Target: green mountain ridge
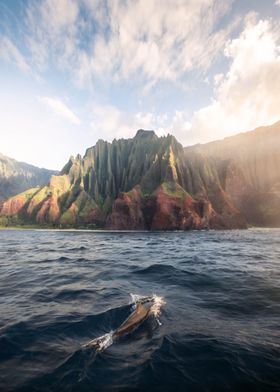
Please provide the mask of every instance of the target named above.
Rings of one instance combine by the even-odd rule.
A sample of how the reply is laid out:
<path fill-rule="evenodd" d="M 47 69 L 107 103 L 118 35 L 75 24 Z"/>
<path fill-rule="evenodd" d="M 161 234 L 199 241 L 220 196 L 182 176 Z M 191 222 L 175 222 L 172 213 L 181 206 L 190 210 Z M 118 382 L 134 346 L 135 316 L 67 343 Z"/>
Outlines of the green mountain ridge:
<path fill-rule="evenodd" d="M 256 130 L 219 141 L 185 148 L 171 135 L 159 137 L 152 131 L 139 130 L 134 138 L 114 140 L 110 143 L 100 139 L 96 145 L 87 149 L 84 156 L 71 157 L 58 176 L 53 175 L 47 185 L 26 191 L 7 200 L 0 205 L 0 221 L 2 225 L 19 224 L 30 224 L 51 225 L 55 227 L 86 227 L 116 229 L 181 230 L 211 228 L 229 229 L 234 228 L 246 228 L 248 224 L 280 225 L 280 218 L 277 206 L 279 194 L 280 175 L 278 167 L 279 159 L 276 151 L 280 144 L 280 122 L 271 127 L 264 127 L 268 132 Z M 265 204 L 265 197 L 270 196 L 270 206 Z"/>
<path fill-rule="evenodd" d="M 19 162 L 0 153 L 0 201 L 22 192 L 32 187 L 41 186 L 48 182 L 51 176 L 59 172 L 55 171 L 37 167 L 23 162 Z"/>

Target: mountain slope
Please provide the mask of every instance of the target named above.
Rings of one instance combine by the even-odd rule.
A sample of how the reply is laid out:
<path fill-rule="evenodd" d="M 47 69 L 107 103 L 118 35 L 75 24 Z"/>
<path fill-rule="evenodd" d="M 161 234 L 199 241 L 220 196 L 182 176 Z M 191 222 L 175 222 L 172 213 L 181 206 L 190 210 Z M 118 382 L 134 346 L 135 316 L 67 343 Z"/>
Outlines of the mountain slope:
<path fill-rule="evenodd" d="M 31 187 L 40 186 L 47 183 L 52 175 L 57 172 L 45 169 L 36 167 L 23 162 L 19 162 L 11 158 L 5 156 L 0 153 L 0 200 L 6 199 L 11 196 L 15 195 L 26 190 Z"/>
<path fill-rule="evenodd" d="M 8 200 L 1 206 L 1 215 L 6 223 L 28 223 L 51 224 L 62 227 L 83 226 L 104 227 L 112 229 L 187 229 L 211 227 L 226 228 L 246 226 L 245 220 L 222 189 L 218 173 L 214 165 L 205 161 L 205 169 L 209 175 L 207 179 L 207 192 L 203 182 L 197 180 L 195 189 L 190 187 L 192 171 L 196 171 L 196 164 L 186 160 L 184 149 L 172 135 L 158 138 L 154 132 L 139 130 L 133 139 L 114 140 L 111 144 L 100 139 L 95 146 L 88 149 L 84 157 L 71 158 L 62 170 L 59 176 L 52 176 L 48 185 L 36 190 L 31 190 Z M 216 198 L 220 199 L 219 210 L 212 208 Z"/>
<path fill-rule="evenodd" d="M 222 140 L 200 145 L 185 148 L 186 155 L 190 152 L 195 153 L 202 159 L 210 160 L 214 160 L 219 171 L 224 190 L 230 195 L 234 203 L 242 212 L 250 224 L 264 226 L 280 226 L 280 126 L 280 121 L 271 126 L 261 127 L 249 132 L 239 134 Z"/>
<path fill-rule="evenodd" d="M 100 139 L 95 145 L 87 150 L 83 158 L 79 155 L 75 158 L 71 157 L 59 175 L 53 175 L 46 186 L 29 190 L 9 199 L 0 206 L 1 224 L 20 224 L 33 223 L 63 227 L 101 227 L 111 229 L 145 229 L 162 230 L 216 228 L 245 228 L 249 224 L 280 226 L 279 202 L 280 178 L 279 162 L 280 132 L 280 122 L 271 127 L 265 127 L 216 142 L 184 148 L 173 136 L 159 137 L 152 131 L 139 130 L 133 139 L 114 140 L 111 144 Z"/>

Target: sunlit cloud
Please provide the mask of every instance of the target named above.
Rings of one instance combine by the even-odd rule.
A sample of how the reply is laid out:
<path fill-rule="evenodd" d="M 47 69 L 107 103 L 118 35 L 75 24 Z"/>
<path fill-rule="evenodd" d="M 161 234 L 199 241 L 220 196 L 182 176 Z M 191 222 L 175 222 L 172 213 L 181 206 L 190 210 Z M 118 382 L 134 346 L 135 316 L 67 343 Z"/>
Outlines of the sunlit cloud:
<path fill-rule="evenodd" d="M 66 104 L 59 99 L 58 98 L 50 97 L 39 97 L 40 101 L 45 104 L 57 115 L 73 124 L 78 125 L 80 124 L 80 120 L 69 108 Z"/>
<path fill-rule="evenodd" d="M 269 20 L 257 20 L 253 17 L 248 17 L 246 25 L 240 36 L 229 41 L 225 47 L 224 54 L 231 62 L 228 71 L 225 75 L 219 74 L 214 77 L 215 89 L 211 104 L 202 108 L 193 114 L 191 134 L 187 135 L 194 142 L 204 142 L 223 137 L 242 131 L 253 129 L 258 126 L 273 123 L 280 119 L 279 109 L 280 93 L 280 25 Z"/>
<path fill-rule="evenodd" d="M 110 75 L 113 82 L 137 76 L 149 81 L 168 80 L 175 80 L 185 73 L 194 69 L 208 69 L 219 53 L 229 36 L 230 28 L 218 28 L 220 20 L 229 12 L 232 1 L 212 0 L 196 0 L 184 1 L 178 0 L 161 2 L 160 8 L 156 0 L 122 1 L 117 0 L 113 2 L 62 0 L 58 2 L 53 0 L 46 0 L 42 2 L 31 2 L 27 11 L 29 31 L 27 37 L 27 41 L 35 62 L 39 67 L 43 67 L 50 62 L 55 62 L 58 67 L 68 69 L 73 77 L 80 83 L 87 83 L 94 78 L 105 79 Z"/>
<path fill-rule="evenodd" d="M 1 115 L 0 129 L 9 129 L 9 138 L 5 132 L 5 151 L 12 156 L 14 149 L 14 138 L 21 134 L 24 139 L 40 143 L 39 130 L 42 123 L 46 134 L 46 120 L 65 156 L 73 154 L 72 150 L 81 149 L 93 144 L 100 138 L 110 140 L 121 137 L 133 137 L 138 129 L 154 129 L 159 136 L 171 133 L 184 145 L 213 140 L 279 120 L 278 108 L 280 85 L 279 49 L 280 45 L 279 0 L 267 0 L 267 10 L 265 16 L 259 2 L 237 2 L 233 0 L 164 0 L 160 3 L 156 0 L 29 0 L 15 3 L 5 0 L 0 4 L 1 18 L 0 49 L 1 84 L 0 105 L 9 109 L 7 113 Z M 53 141 L 46 137 L 44 142 L 51 150 Z M 19 113 L 24 117 L 26 121 L 18 121 Z M 61 160 L 57 160 L 57 165 L 62 166 Z M 71 141 L 66 138 L 72 132 Z M 50 164 L 46 159 L 42 164 Z M 28 94 L 28 112 L 26 98 Z M 40 150 L 39 144 L 34 150 Z"/>
<path fill-rule="evenodd" d="M 192 124 L 188 121 L 188 117 L 185 112 L 176 111 L 172 114 L 149 112 L 137 112 L 131 113 L 122 111 L 115 107 L 107 105 L 103 106 L 99 105 L 94 105 L 92 112 L 92 117 L 91 128 L 93 135 L 100 135 L 101 138 L 111 141 L 115 138 L 128 138 L 133 137 L 138 129 L 154 130 L 159 137 L 170 133 L 178 137 L 180 141 L 182 133 L 185 133 L 190 130 Z"/>

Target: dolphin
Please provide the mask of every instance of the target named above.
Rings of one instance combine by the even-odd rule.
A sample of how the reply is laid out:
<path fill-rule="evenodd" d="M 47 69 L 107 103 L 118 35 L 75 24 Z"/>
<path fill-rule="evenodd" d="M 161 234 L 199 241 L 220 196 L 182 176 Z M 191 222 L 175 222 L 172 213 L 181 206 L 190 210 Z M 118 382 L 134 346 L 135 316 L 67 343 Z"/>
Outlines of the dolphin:
<path fill-rule="evenodd" d="M 101 352 L 112 344 L 114 340 L 115 340 L 123 336 L 128 334 L 136 329 L 150 316 L 154 302 L 154 297 L 144 297 L 135 303 L 135 309 L 123 323 L 114 331 L 112 331 L 104 335 L 94 339 L 88 343 L 83 347 L 94 347 L 97 352 Z"/>
<path fill-rule="evenodd" d="M 148 304 L 143 305 L 142 303 L 136 303 L 136 308 L 132 314 L 121 324 L 113 334 L 113 339 L 114 337 L 118 338 L 127 334 L 133 331 L 149 317 L 152 304 Z"/>

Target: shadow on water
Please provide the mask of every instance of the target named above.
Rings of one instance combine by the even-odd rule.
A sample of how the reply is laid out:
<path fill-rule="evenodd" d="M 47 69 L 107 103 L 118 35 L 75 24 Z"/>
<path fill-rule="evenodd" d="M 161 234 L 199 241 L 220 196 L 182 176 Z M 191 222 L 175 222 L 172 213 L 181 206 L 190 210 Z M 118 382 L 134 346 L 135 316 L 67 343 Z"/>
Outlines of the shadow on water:
<path fill-rule="evenodd" d="M 32 232 L 4 231 L 0 231 L 0 390 L 5 392 L 14 391 L 30 392 L 97 391 L 195 391 L 220 392 L 224 391 L 275 392 L 280 390 L 280 345 L 279 336 L 280 314 L 280 297 L 279 230 L 258 230 L 222 232 L 156 233 Z M 93 348 L 83 348 L 86 343 L 117 328 L 130 315 L 129 293 L 144 295 L 158 294 L 166 300 L 160 318 L 162 325 L 158 325 L 155 319 L 147 319 L 136 331 L 116 341 L 104 351 L 97 354 Z"/>
<path fill-rule="evenodd" d="M 173 334 L 152 339 L 145 327 L 139 331 L 117 343 L 105 352 L 98 354 L 93 350 L 77 350 L 55 369 L 23 386 L 18 390 L 22 392 L 33 391 L 127 391 L 131 390 L 140 391 L 211 391 L 247 391 L 251 392 L 278 391 L 279 379 L 277 372 L 278 366 L 278 361 L 275 357 L 276 352 L 260 350 L 258 353 L 240 346 L 223 342 L 208 336 L 196 335 L 177 336 Z"/>
<path fill-rule="evenodd" d="M 127 374 L 136 376 L 141 370 L 143 365 L 149 360 L 151 353 L 157 350 L 162 339 L 156 320 L 151 318 L 143 323 L 139 328 L 131 333 L 114 341 L 113 345 L 103 352 L 97 352 L 93 347 L 81 347 L 71 354 L 54 369 L 45 374 L 30 381 L 17 390 L 22 391 L 68 391 L 77 390 L 85 391 L 94 388 L 94 390 L 118 390 L 120 382 L 127 383 Z M 108 378 L 108 371 L 110 375 Z"/>

